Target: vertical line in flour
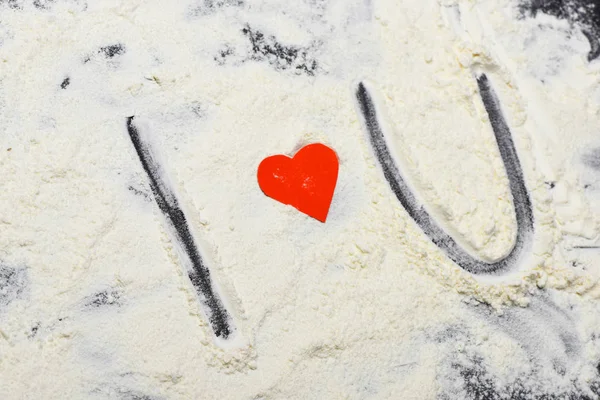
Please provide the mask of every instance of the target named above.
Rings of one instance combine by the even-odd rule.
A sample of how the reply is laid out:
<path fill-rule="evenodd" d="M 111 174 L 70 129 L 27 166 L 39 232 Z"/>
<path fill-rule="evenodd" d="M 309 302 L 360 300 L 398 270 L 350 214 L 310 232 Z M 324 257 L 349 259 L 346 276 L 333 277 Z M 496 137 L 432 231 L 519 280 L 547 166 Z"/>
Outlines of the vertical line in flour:
<path fill-rule="evenodd" d="M 482 73 L 477 79 L 480 95 L 490 121 L 496 140 L 500 154 L 504 164 L 514 204 L 518 230 L 517 237 L 522 236 L 527 232 L 533 232 L 533 222 L 534 220 L 531 201 L 525 184 L 524 177 L 518 156 L 512 137 L 510 129 L 503 115 L 499 101 L 486 75 Z"/>
<path fill-rule="evenodd" d="M 173 190 L 162 177 L 161 167 L 153 155 L 150 144 L 144 141 L 134 123 L 134 117 L 127 117 L 127 128 L 130 138 L 139 158 L 144 170 L 148 176 L 153 194 L 160 209 L 173 229 L 177 240 L 183 249 L 191 264 L 191 268 L 188 268 L 188 276 L 205 308 L 212 329 L 215 335 L 222 339 L 227 339 L 232 333 L 231 319 L 213 285 L 209 270 L 201 256 L 191 232 L 184 213 L 180 207 Z"/>
<path fill-rule="evenodd" d="M 400 170 L 389 149 L 378 119 L 375 105 L 368 90 L 362 82 L 358 86 L 356 95 L 368 134 L 370 143 L 377 159 L 383 170 L 384 175 L 394 194 L 410 216 L 430 239 L 435 244 L 454 262 L 464 269 L 474 274 L 497 274 L 507 271 L 515 265 L 529 245 L 533 234 L 533 216 L 531 202 L 525 185 L 522 171 L 509 128 L 503 116 L 498 100 L 485 75 L 481 75 L 477 80 L 481 97 L 489 117 L 506 171 L 514 204 L 517 223 L 517 236 L 513 247 L 508 255 L 499 261 L 490 263 L 476 259 L 463 249 L 432 217 L 416 197 Z"/>

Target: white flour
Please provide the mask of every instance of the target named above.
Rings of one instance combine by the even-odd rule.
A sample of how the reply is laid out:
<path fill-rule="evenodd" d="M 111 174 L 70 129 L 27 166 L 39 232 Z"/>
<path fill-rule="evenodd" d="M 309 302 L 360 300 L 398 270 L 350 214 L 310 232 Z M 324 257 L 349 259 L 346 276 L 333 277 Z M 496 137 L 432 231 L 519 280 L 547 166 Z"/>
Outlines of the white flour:
<path fill-rule="evenodd" d="M 522 398 L 600 393 L 600 381 L 595 368 L 600 358 L 598 249 L 576 247 L 595 246 L 600 216 L 600 144 L 596 138 L 599 106 L 598 63 L 585 60 L 590 46 L 579 29 L 547 15 L 519 19 L 517 4 L 504 1 L 333 0 L 300 2 L 224 0 L 185 2 L 140 1 L 54 2 L 0 1 L 0 398 L 186 399 L 399 398 L 407 399 Z M 368 80 L 395 154 L 406 162 L 406 173 L 428 207 L 461 244 L 484 260 L 501 259 L 513 247 L 516 223 L 506 176 L 473 73 L 485 71 L 496 89 L 512 131 L 534 207 L 536 236 L 532 255 L 510 276 L 478 279 L 449 261 L 414 224 L 392 193 L 369 146 L 354 95 L 358 81 Z M 241 345 L 218 347 L 189 284 L 125 128 L 126 116 L 140 117 L 160 154 L 199 244 L 235 320 Z M 322 142 L 337 151 L 341 172 L 326 225 L 264 196 L 255 180 L 259 161 L 272 154 L 290 154 L 310 142 Z"/>

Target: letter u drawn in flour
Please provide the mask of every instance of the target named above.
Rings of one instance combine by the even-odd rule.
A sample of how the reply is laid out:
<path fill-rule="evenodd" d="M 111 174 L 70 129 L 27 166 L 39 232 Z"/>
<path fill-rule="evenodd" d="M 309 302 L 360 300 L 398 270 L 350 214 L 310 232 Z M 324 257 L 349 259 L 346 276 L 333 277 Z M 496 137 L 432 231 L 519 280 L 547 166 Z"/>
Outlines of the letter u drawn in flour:
<path fill-rule="evenodd" d="M 477 79 L 480 95 L 489 118 L 506 171 L 515 211 L 517 226 L 517 233 L 514 246 L 504 258 L 495 262 L 486 262 L 475 258 L 465 251 L 445 230 L 440 227 L 417 198 L 409 186 L 391 154 L 377 116 L 376 108 L 369 92 L 362 82 L 358 85 L 356 95 L 368 134 L 370 143 L 387 181 L 395 195 L 410 216 L 427 236 L 454 262 L 467 271 L 474 274 L 498 274 L 511 269 L 531 246 L 534 229 L 534 221 L 531 201 L 525 183 L 520 163 L 509 128 L 502 113 L 499 101 L 486 75 L 482 74 Z"/>

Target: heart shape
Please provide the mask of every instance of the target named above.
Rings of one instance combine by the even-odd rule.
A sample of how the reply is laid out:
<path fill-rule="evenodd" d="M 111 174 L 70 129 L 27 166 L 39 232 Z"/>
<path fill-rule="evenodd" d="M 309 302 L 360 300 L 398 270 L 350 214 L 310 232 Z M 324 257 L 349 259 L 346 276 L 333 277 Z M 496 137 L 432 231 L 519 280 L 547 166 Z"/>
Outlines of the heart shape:
<path fill-rule="evenodd" d="M 326 221 L 327 216 L 333 196 L 338 176 L 339 162 L 336 154 L 331 148 L 319 143 L 313 143 L 302 148 L 291 158 L 284 155 L 276 155 L 265 158 L 259 165 L 257 176 L 259 185 L 264 194 L 284 204 L 290 205 L 302 212 L 322 222 Z"/>

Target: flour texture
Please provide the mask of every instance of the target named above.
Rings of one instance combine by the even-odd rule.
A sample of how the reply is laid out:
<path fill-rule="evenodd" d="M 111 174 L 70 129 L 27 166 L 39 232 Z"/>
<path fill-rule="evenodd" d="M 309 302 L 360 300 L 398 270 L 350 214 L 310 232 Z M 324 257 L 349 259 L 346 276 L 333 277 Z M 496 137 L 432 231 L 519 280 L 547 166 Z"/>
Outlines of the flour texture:
<path fill-rule="evenodd" d="M 0 0 L 0 399 L 90 399 L 597 399 L 600 395 L 600 237 L 600 139 L 600 64 L 594 57 L 593 24 L 581 15 L 572 18 L 516 0 L 310 0 L 287 2 L 272 0 L 101 0 Z M 517 226 L 508 180 L 476 80 L 484 72 L 497 94 L 517 151 L 533 206 L 534 232 L 530 251 L 511 272 L 479 277 L 460 268 L 429 240 L 394 196 L 371 147 L 355 96 L 359 81 L 368 85 L 389 147 L 423 205 L 468 253 L 490 262 L 504 258 L 514 246 Z M 161 164 L 236 329 L 235 341 L 217 341 L 184 267 L 185 263 L 129 137 L 126 120 L 133 115 L 161 160 Z M 264 196 L 255 178 L 259 162 L 274 154 L 292 155 L 303 146 L 316 141 L 336 150 L 340 173 L 326 224 Z"/>

